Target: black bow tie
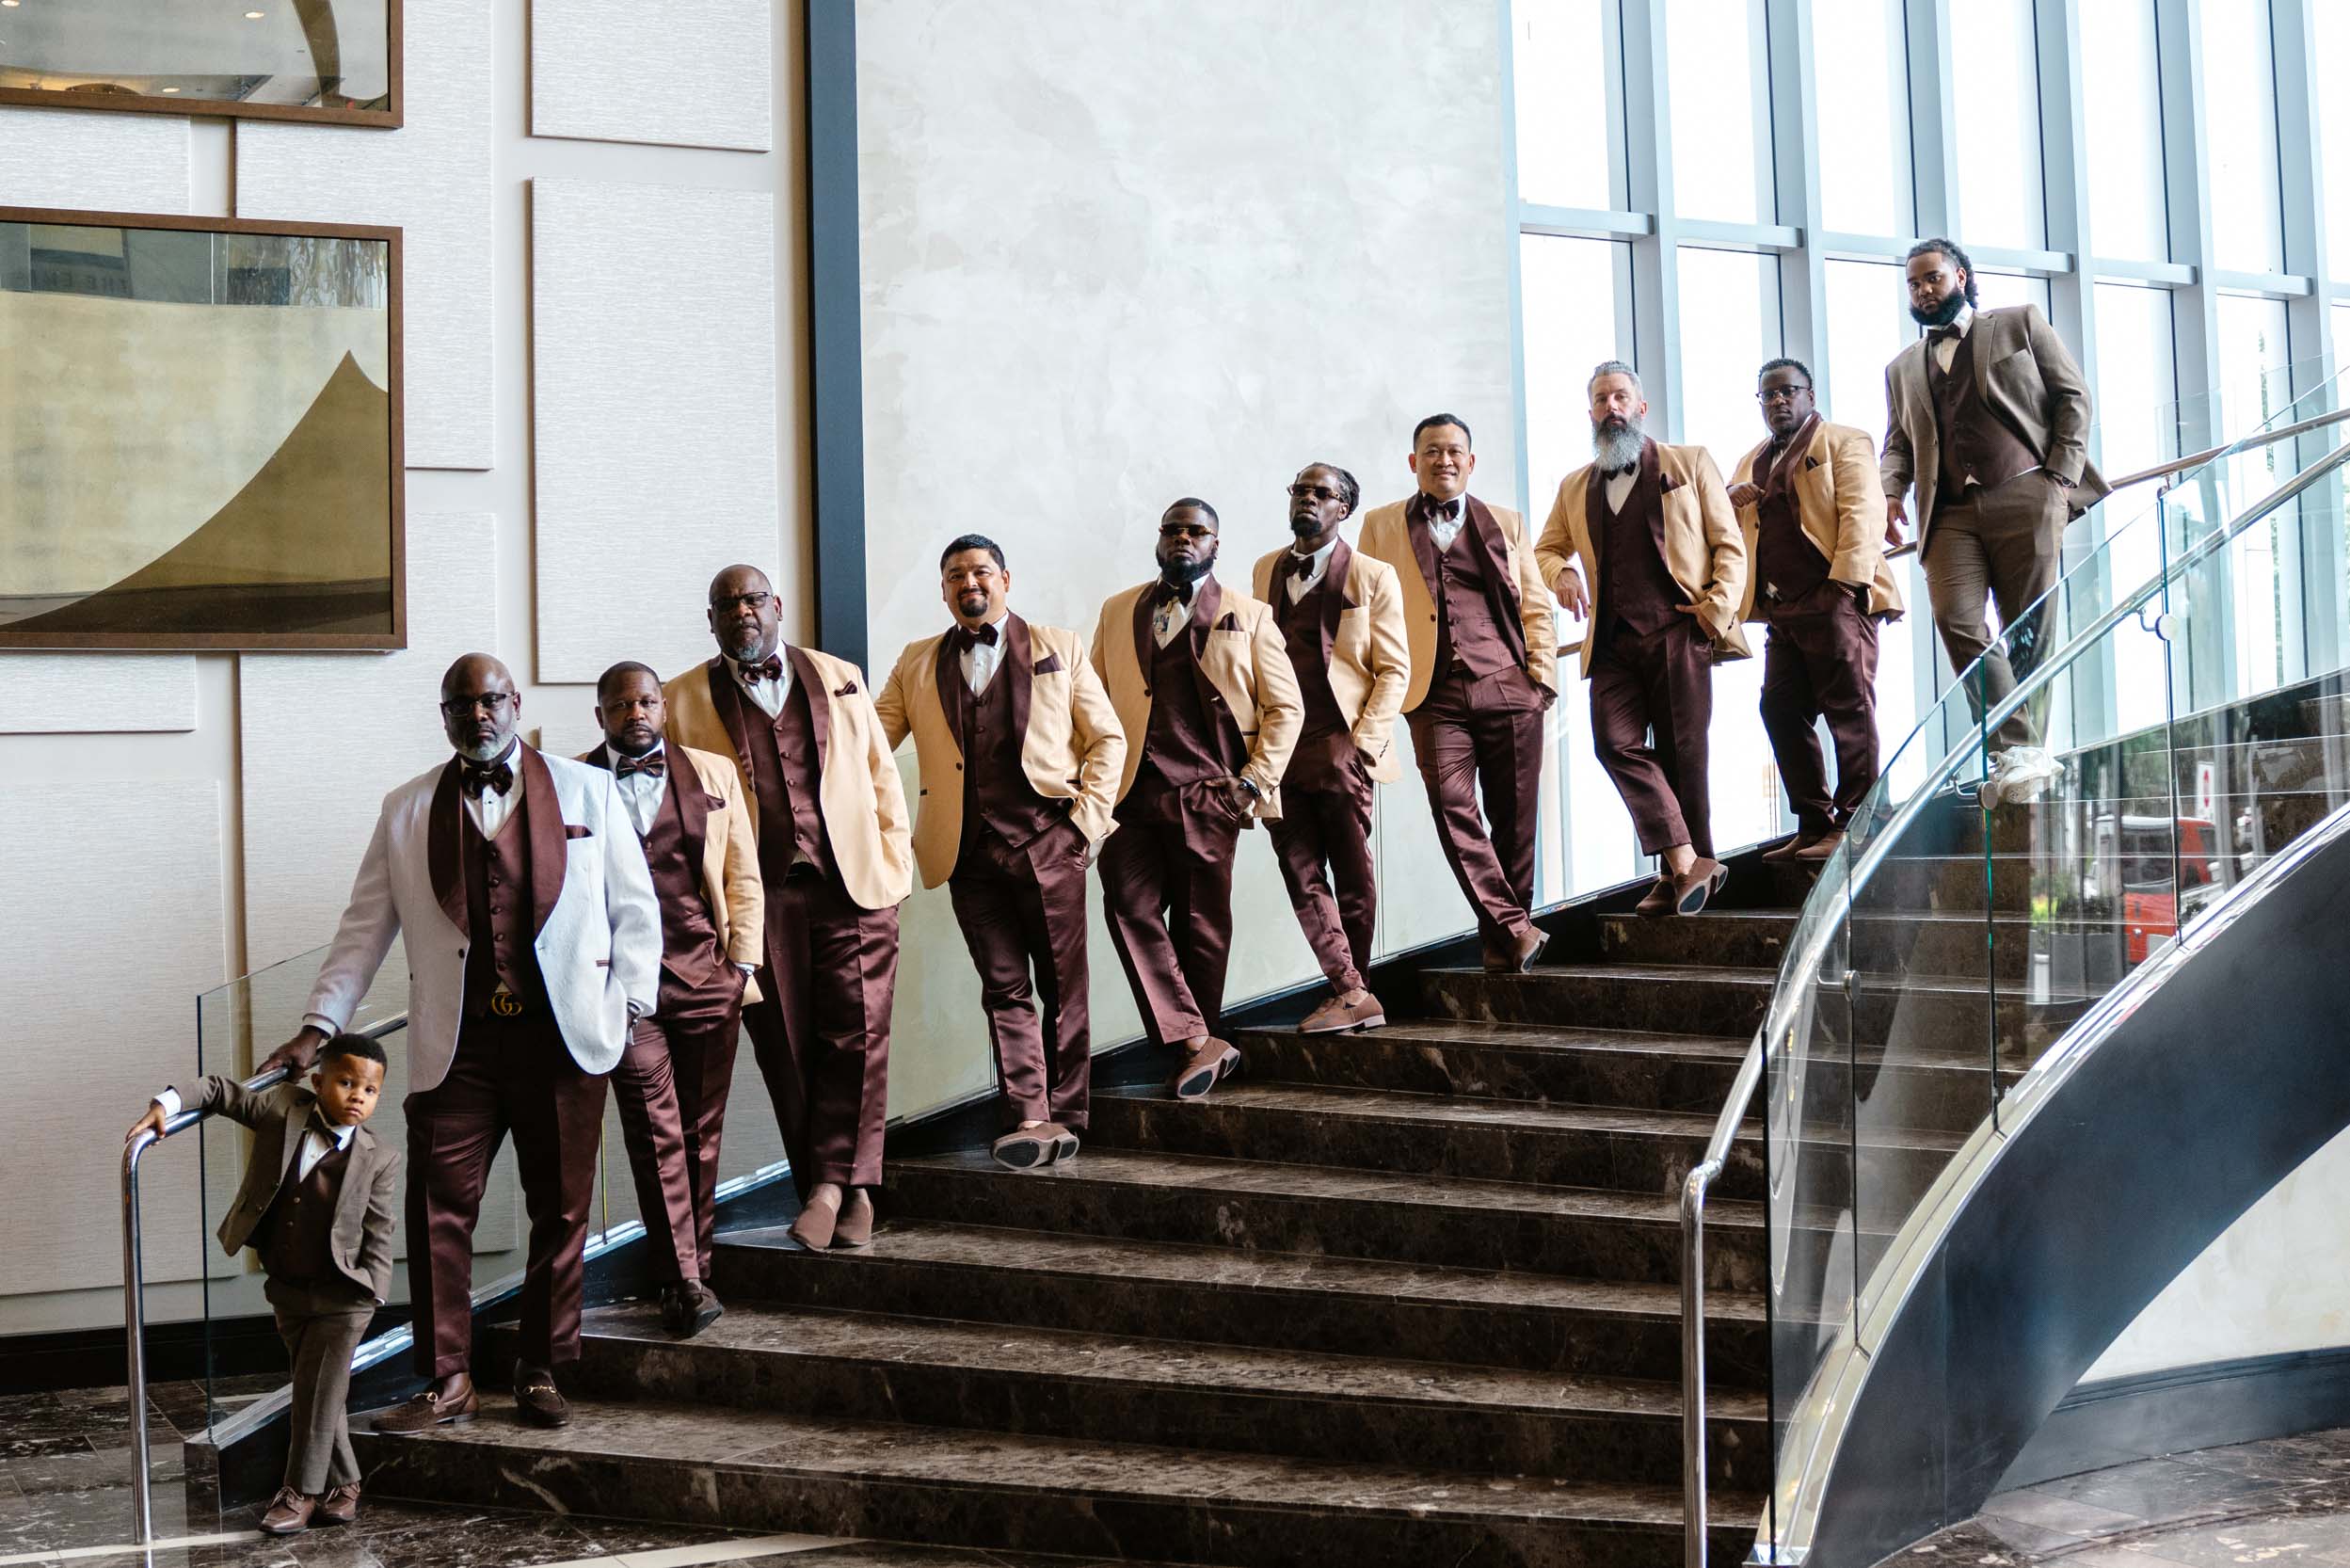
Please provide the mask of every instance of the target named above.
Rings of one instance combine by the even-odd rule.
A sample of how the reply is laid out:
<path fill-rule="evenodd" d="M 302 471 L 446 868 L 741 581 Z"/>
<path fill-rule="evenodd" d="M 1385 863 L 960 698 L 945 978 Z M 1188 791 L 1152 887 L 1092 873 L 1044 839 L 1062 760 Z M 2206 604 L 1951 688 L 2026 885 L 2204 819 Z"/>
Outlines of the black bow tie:
<path fill-rule="evenodd" d="M 640 758 L 615 755 L 614 768 L 615 776 L 625 777 L 633 774 L 646 774 L 658 777 L 665 777 L 665 753 L 655 752 Z"/>
<path fill-rule="evenodd" d="M 1956 324 L 1931 328 L 1927 334 L 1929 341 L 1937 343 L 1948 341 L 1955 342 L 1961 338 L 1963 328 Z"/>
<path fill-rule="evenodd" d="M 1162 579 L 1156 584 L 1152 598 L 1154 608 L 1175 602 L 1190 604 L 1196 584 L 1174 584 Z"/>
<path fill-rule="evenodd" d="M 1636 474 L 1639 464 L 1636 461 L 1623 466 L 1603 470 L 1603 477 L 1609 479 Z"/>
<path fill-rule="evenodd" d="M 1425 503 L 1424 517 L 1426 521 L 1431 524 L 1455 520 L 1461 513 L 1461 503 L 1456 500 L 1447 502 L 1429 501 Z"/>
<path fill-rule="evenodd" d="M 462 759 L 460 786 L 466 794 L 478 801 L 487 789 L 503 796 L 511 790 L 515 778 L 511 767 L 504 761 L 481 763 Z"/>
<path fill-rule="evenodd" d="M 783 679 L 783 664 L 779 654 L 772 654 L 759 664 L 738 663 L 738 667 L 742 680 L 747 682 L 760 680 L 779 681 Z"/>
<path fill-rule="evenodd" d="M 955 645 L 959 652 L 968 653 L 975 646 L 983 644 L 993 647 L 999 643 L 999 628 L 992 624 L 974 630 L 957 626 L 954 632 Z"/>

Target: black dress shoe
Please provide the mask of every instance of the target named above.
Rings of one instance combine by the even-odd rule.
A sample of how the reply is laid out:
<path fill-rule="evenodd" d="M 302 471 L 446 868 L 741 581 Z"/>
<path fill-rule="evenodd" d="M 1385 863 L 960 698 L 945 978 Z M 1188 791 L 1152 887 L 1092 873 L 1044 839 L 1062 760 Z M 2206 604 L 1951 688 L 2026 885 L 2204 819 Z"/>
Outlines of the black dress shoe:
<path fill-rule="evenodd" d="M 571 1407 L 555 1385 L 552 1372 L 517 1362 L 513 1376 L 513 1390 L 518 1416 L 524 1424 L 543 1428 L 559 1428 L 568 1424 L 572 1417 Z"/>

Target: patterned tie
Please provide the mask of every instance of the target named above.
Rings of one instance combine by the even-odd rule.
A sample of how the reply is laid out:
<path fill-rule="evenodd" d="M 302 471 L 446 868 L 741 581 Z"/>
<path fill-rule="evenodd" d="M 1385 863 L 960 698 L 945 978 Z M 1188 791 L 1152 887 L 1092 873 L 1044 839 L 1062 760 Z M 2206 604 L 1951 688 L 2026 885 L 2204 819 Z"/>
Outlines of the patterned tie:
<path fill-rule="evenodd" d="M 614 771 L 616 776 L 623 777 L 641 773 L 659 777 L 665 777 L 665 753 L 656 752 L 641 758 L 615 756 Z"/>
<path fill-rule="evenodd" d="M 503 796 L 511 790 L 515 778 L 511 767 L 503 761 L 492 764 L 485 764 L 465 760 L 462 765 L 460 786 L 466 794 L 477 801 L 481 799 L 486 789 Z"/>

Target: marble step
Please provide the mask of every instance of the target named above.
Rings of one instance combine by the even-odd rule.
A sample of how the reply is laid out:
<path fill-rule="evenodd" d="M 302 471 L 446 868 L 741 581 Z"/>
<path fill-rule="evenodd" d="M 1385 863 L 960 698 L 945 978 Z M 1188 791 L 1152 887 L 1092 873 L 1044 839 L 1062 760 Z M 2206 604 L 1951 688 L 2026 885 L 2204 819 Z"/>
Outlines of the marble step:
<path fill-rule="evenodd" d="M 1245 1081 L 1318 1084 L 1335 1088 L 1383 1089 L 1469 1098 L 1718 1112 L 1748 1047 L 1747 1038 L 1649 1033 L 1634 1031 L 1398 1016 L 1382 1029 L 1357 1033 L 1300 1034 L 1293 1029 L 1243 1030 L 1235 1035 L 1245 1060 Z"/>
<path fill-rule="evenodd" d="M 738 1302 L 717 1323 L 688 1342 L 671 1336 L 649 1304 L 594 1309 L 585 1320 L 581 1385 L 590 1397 L 708 1403 L 807 1416 L 1391 1464 L 1440 1462 L 1446 1469 L 1670 1484 L 1680 1475 L 1682 1398 L 1677 1384 L 1110 1336 L 1022 1326 L 808 1310 Z M 1760 1393 L 1724 1389 L 1707 1405 L 1712 1483 L 1748 1491 L 1768 1484 L 1766 1404 Z"/>
<path fill-rule="evenodd" d="M 1561 1568 L 1602 1562 L 1625 1568 L 1676 1568 L 1683 1559 L 1680 1488 L 1447 1472 L 1427 1465 L 1385 1466 L 1008 1433 L 876 1423 L 695 1403 L 622 1402 L 580 1400 L 571 1425 L 548 1432 L 492 1417 L 392 1439 L 355 1429 L 353 1440 L 372 1495 L 470 1505 L 601 1514 L 695 1525 L 1262 1568 L 1323 1568 L 1330 1563 L 1508 1563 Z M 1716 1502 L 1710 1551 L 1735 1561 L 1749 1542 L 1760 1498 L 1725 1493 Z"/>
<path fill-rule="evenodd" d="M 2004 980 L 2020 980 L 2030 972 L 2035 960 L 2057 952 L 2108 951 L 2115 982 L 2126 971 L 2128 923 L 2119 919 L 2032 920 L 2024 915 L 1974 911 L 1877 913 L 1864 898 L 1863 910 L 1848 922 L 1835 951 L 1839 956 L 1867 971 L 1975 978 L 1990 973 Z M 1599 922 L 1601 956 L 1609 962 L 1640 965 L 1695 965 L 1781 969 L 1799 918 L 1790 911 L 1708 910 L 1689 919 L 1645 920 L 1630 915 L 1602 916 Z"/>
<path fill-rule="evenodd" d="M 1611 1159 L 1619 1143 L 1627 1169 L 1638 1168 L 1645 1185 L 1634 1192 L 1539 1186 L 1524 1182 L 1223 1158 L 1114 1146 L 1118 1129 L 1179 1127 L 1186 1116 L 1205 1139 L 1252 1123 L 1249 1108 L 1282 1091 L 1251 1092 L 1236 1082 L 1205 1104 L 1095 1098 L 1095 1140 L 1079 1158 L 1043 1172 L 1011 1172 L 976 1150 L 891 1162 L 886 1169 L 881 1216 L 1228 1248 L 1252 1253 L 1313 1253 L 1454 1268 L 1521 1271 L 1585 1278 L 1662 1282 L 1677 1280 L 1680 1251 L 1676 1167 L 1685 1169 L 1711 1131 L 1711 1117 L 1676 1116 L 1679 1138 L 1594 1128 L 1573 1140 Z M 1764 1245 L 1757 1210 L 1729 1207 L 1715 1233 L 1720 1278 L 1752 1277 Z M 1759 1198 L 1764 1189 L 1760 1144 L 1739 1144 L 1715 1191 L 1723 1199 Z M 1271 1155 L 1313 1112 L 1269 1107 L 1257 1126 L 1257 1146 Z M 1433 1149 L 1443 1128 L 1416 1128 Z M 1155 1104 L 1178 1120 L 1162 1122 Z"/>
<path fill-rule="evenodd" d="M 866 1252 L 811 1256 L 784 1240 L 781 1229 L 722 1234 L 716 1250 L 714 1288 L 729 1303 L 759 1301 L 828 1310 L 912 1315 L 1109 1335 L 1139 1335 L 1274 1350 L 1388 1355 L 1415 1361 L 1523 1368 L 1555 1374 L 1678 1380 L 1680 1362 L 1680 1298 L 1677 1284 L 1579 1281 L 1543 1274 L 1445 1268 L 1348 1257 L 1135 1240 L 1048 1230 L 1028 1231 L 899 1219 L 887 1223 Z M 1767 1375 L 1768 1352 L 1757 1248 L 1747 1249 L 1745 1288 L 1723 1287 L 1708 1293 L 1708 1366 L 1712 1383 L 1724 1387 L 1760 1387 Z M 1724 1233 L 1761 1224 L 1752 1205 L 1709 1208 L 1709 1276 Z"/>

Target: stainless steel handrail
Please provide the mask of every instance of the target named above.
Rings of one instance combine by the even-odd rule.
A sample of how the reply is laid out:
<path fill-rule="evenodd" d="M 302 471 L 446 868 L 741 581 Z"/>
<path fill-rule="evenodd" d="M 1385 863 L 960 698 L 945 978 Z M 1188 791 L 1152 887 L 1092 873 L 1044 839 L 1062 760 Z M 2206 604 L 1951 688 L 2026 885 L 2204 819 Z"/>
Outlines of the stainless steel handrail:
<path fill-rule="evenodd" d="M 1705 1497 L 1703 1370 L 1703 1215 L 1706 1188 L 1718 1174 L 1764 1068 L 1768 1017 L 1742 1061 L 1703 1160 L 1688 1176 L 1682 1190 L 1684 1343 L 1685 1553 L 1687 1568 L 1705 1568 L 1703 1507 Z M 2154 594 L 2231 543 L 2240 535 L 2350 462 L 2350 445 L 2344 444 L 2301 471 L 2228 524 L 2197 543 L 2159 574 L 2128 594 L 2049 656 L 1979 721 L 1978 733 L 1990 733 Z M 1943 756 L 1926 779 L 1878 831 L 1845 877 L 1846 894 L 1789 960 L 1773 996 L 1800 995 L 1815 983 L 1829 942 L 1848 919 L 1853 898 L 1883 865 L 1892 845 L 1962 766 L 1970 751 L 1961 744 Z M 2342 414 L 2310 424 L 2332 423 Z M 2279 439 L 2294 427 L 2275 432 Z"/>
<path fill-rule="evenodd" d="M 2117 491 L 2147 481 L 2175 474 L 2227 456 L 2254 450 L 2345 421 L 2350 421 L 2350 407 L 2270 430 L 2259 431 L 2250 436 L 2174 459 L 2109 481 L 2110 490 Z"/>
<path fill-rule="evenodd" d="M 146 1545 L 153 1542 L 150 1476 L 150 1441 L 147 1417 L 147 1375 L 144 1344 L 143 1272 L 138 1176 L 141 1158 L 151 1146 L 206 1119 L 209 1110 L 184 1110 L 167 1120 L 160 1134 L 142 1131 L 126 1143 L 121 1160 L 123 1280 L 127 1367 L 126 1390 L 130 1414 L 132 1481 L 135 1544 Z M 280 1068 L 258 1075 L 242 1085 L 248 1092 L 260 1092 L 282 1083 L 291 1076 L 289 1069 Z M 407 1026 L 405 1011 L 358 1032 L 379 1039 Z"/>

